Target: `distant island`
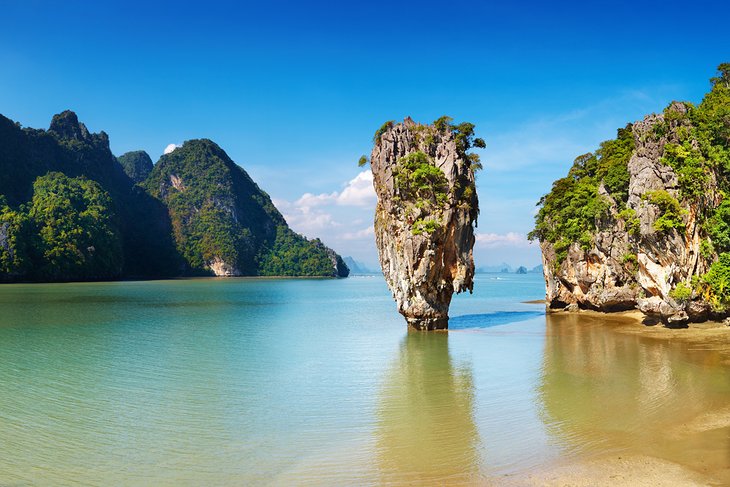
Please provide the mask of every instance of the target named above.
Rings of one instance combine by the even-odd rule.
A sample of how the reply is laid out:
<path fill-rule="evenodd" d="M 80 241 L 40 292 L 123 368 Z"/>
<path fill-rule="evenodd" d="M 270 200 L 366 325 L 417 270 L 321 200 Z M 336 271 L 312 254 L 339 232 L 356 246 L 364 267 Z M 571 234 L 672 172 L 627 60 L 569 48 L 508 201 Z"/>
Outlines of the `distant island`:
<path fill-rule="evenodd" d="M 357 261 L 351 256 L 343 257 L 343 261 L 347 266 L 350 272 L 350 275 L 365 275 L 380 274 L 381 270 L 375 270 L 370 268 L 366 265 L 361 262 Z"/>
<path fill-rule="evenodd" d="M 317 239 L 310 240 L 292 231 L 267 194 L 215 143 L 205 139 L 188 141 L 154 163 L 144 151 L 129 152 L 117 158 L 111 153 L 107 133 L 90 133 L 73 112 L 67 111 L 54 116 L 48 131 L 23 127 L 0 114 L 0 282 L 35 281 L 74 281 L 128 278 L 164 278 L 186 276 L 289 276 L 347 277 L 348 267 L 339 255 Z"/>
<path fill-rule="evenodd" d="M 543 266 L 539 265 L 529 268 L 525 266 L 520 266 L 515 268 L 509 264 L 503 262 L 502 264 L 497 265 L 493 265 L 481 266 L 475 270 L 477 274 L 486 273 L 515 273 L 519 274 L 538 273 L 543 273 Z"/>
<path fill-rule="evenodd" d="M 546 266 L 547 300 L 551 308 L 588 309 L 611 311 L 639 308 L 644 314 L 655 315 L 671 325 L 730 316 L 730 140 L 730 63 L 719 65 L 717 76 L 711 79 L 711 89 L 698 106 L 687 102 L 672 102 L 662 113 L 649 115 L 642 120 L 619 129 L 615 139 L 603 142 L 597 150 L 577 157 L 567 175 L 553 183 L 552 190 L 540 200 L 536 223 L 529 238 L 539 240 Z"/>

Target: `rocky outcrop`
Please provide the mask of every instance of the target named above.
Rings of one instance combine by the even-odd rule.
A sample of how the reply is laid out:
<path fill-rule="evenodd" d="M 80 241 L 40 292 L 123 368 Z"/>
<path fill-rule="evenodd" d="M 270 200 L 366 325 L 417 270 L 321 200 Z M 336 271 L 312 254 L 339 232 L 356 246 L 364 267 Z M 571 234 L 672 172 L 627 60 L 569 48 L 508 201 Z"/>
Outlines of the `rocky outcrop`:
<path fill-rule="evenodd" d="M 555 243 L 541 241 L 548 305 L 552 308 L 564 308 L 569 305 L 604 311 L 614 311 L 638 307 L 644 313 L 659 316 L 667 322 L 677 324 L 690 320 L 699 321 L 707 318 L 709 306 L 695 301 L 677 302 L 672 296 L 672 290 L 680 283 L 689 284 L 693 276 L 703 275 L 712 263 L 713 256 L 703 257 L 700 246 L 706 236 L 699 219 L 720 203 L 720 195 L 714 174 L 710 174 L 703 196 L 699 198 L 683 198 L 678 175 L 663 158 L 667 144 L 680 142 L 677 135 L 690 129 L 686 104 L 674 103 L 662 114 L 649 116 L 632 126 L 634 149 L 628 162 L 628 198 L 622 210 L 601 182 L 597 191 L 609 209 L 596 222 L 597 229 L 588 248 L 577 242 L 571 243 L 563 260 L 559 259 Z M 658 195 L 681 206 L 676 227 L 663 227 L 657 223 L 666 211 Z"/>
<path fill-rule="evenodd" d="M 453 293 L 472 291 L 474 268 L 472 250 L 475 239 L 474 227 L 478 213 L 478 203 L 474 182 L 472 163 L 465 152 L 470 145 L 472 125 L 464 135 L 450 125 L 420 125 L 407 118 L 402 124 L 387 123 L 377 134 L 370 161 L 378 200 L 375 212 L 375 235 L 382 271 L 396 301 L 399 310 L 411 327 L 421 330 L 444 329 L 448 327 L 448 312 Z"/>

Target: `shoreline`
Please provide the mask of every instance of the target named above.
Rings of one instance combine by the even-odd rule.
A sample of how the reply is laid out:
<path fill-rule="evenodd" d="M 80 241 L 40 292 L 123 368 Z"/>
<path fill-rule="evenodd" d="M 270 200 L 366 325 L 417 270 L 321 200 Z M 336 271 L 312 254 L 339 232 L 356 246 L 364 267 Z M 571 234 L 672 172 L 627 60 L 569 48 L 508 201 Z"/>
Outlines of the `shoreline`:
<path fill-rule="evenodd" d="M 682 461 L 627 451 L 560 459 L 511 476 L 498 484 L 509 486 L 525 485 L 536 486 L 572 486 L 615 485 L 620 487 L 661 485 L 686 486 L 727 485 L 730 473 L 725 467 L 708 465 L 701 459 Z M 690 324 L 681 328 L 671 328 L 660 322 L 653 324 L 645 322 L 646 315 L 637 309 L 608 313 L 591 310 L 565 311 L 547 311 L 547 318 L 586 317 L 586 327 L 594 326 L 606 328 L 612 333 L 631 336 L 641 340 L 659 341 L 668 346 L 683 348 L 688 360 L 702 366 L 703 353 L 710 352 L 714 354 L 713 364 L 730 369 L 730 327 L 716 320 Z M 730 433 L 730 406 L 718 405 L 688 419 L 678 420 L 667 432 L 667 438 L 690 443 L 700 435 Z"/>
<path fill-rule="evenodd" d="M 730 327 L 718 321 L 707 321 L 699 323 L 689 323 L 685 326 L 675 328 L 667 326 L 661 322 L 650 324 L 646 323 L 647 315 L 636 309 L 632 310 L 608 313 L 590 310 L 568 311 L 548 311 L 549 315 L 566 315 L 584 316 L 605 321 L 604 326 L 610 326 L 615 332 L 624 334 L 635 335 L 651 339 L 678 342 L 687 345 L 693 345 L 702 346 L 704 350 L 712 350 L 720 353 L 723 365 L 730 366 Z"/>

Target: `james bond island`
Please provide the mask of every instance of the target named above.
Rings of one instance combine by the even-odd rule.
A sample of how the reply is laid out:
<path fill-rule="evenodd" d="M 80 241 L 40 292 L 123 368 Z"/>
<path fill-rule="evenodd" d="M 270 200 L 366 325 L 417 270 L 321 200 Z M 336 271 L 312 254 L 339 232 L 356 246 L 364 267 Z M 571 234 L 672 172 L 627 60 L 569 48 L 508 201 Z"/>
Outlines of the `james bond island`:
<path fill-rule="evenodd" d="M 687 102 L 673 102 L 664 111 L 618 130 L 617 138 L 603 143 L 598 150 L 578 157 L 566 177 L 555 181 L 551 192 L 542 198 L 531 238 L 539 240 L 542 249 L 548 306 L 552 308 L 582 308 L 609 311 L 637 308 L 672 324 L 723 318 L 730 314 L 730 149 L 730 64 L 721 64 L 718 76 L 712 79 L 712 89 L 697 106 Z"/>
<path fill-rule="evenodd" d="M 375 230 L 376 244 L 383 273 L 401 314 L 405 317 L 410 327 L 420 330 L 448 329 L 448 312 L 453 294 L 473 289 L 474 263 L 472 251 L 475 240 L 474 229 L 479 211 L 475 183 L 475 171 L 481 168 L 478 155 L 467 152 L 473 147 L 485 147 L 484 140 L 474 137 L 474 125 L 469 123 L 453 124 L 450 117 L 442 117 L 430 125 L 421 125 L 408 118 L 401 123 L 387 122 L 376 132 L 370 162 L 378 201 L 375 210 Z M 366 164 L 367 158 L 363 157 L 360 164 Z"/>

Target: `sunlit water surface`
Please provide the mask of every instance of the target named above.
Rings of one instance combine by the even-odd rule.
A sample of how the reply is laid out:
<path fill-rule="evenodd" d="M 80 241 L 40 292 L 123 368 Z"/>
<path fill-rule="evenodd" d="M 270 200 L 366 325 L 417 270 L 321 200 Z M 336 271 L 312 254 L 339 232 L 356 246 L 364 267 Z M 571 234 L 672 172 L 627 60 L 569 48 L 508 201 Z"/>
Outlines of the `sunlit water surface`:
<path fill-rule="evenodd" d="M 672 429 L 680 420 L 730 405 L 730 377 L 708 351 L 698 355 L 681 346 L 613 332 L 595 319 L 572 316 L 545 316 L 543 306 L 523 303 L 544 294 L 541 275 L 478 275 L 474 294 L 454 299 L 450 333 L 408 333 L 380 276 L 327 280 L 203 279 L 172 281 L 1 286 L 0 291 L 0 485 L 205 485 L 482 484 L 566 459 L 616 452 L 641 452 L 685 463 L 687 443 L 714 468 L 728 468 L 730 453 L 727 428 L 686 438 Z"/>

